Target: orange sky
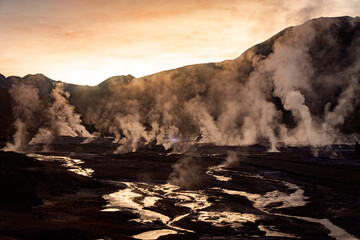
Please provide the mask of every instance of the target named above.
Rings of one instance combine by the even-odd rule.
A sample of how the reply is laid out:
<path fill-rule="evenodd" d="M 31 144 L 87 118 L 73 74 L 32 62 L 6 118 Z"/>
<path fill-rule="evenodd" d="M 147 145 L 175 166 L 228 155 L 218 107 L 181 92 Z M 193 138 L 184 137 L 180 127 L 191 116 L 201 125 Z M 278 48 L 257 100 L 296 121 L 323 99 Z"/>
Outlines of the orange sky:
<path fill-rule="evenodd" d="M 288 26 L 301 24 L 308 19 L 321 16 L 356 16 L 360 11 L 360 0 L 196 0 L 65 0 L 0 0 L 0 72 L 6 76 L 13 75 L 23 76 L 30 73 L 42 73 L 53 79 L 80 84 L 95 85 L 111 76 L 129 74 L 139 77 L 160 71 L 192 64 L 236 58 L 249 47 L 265 40 Z"/>

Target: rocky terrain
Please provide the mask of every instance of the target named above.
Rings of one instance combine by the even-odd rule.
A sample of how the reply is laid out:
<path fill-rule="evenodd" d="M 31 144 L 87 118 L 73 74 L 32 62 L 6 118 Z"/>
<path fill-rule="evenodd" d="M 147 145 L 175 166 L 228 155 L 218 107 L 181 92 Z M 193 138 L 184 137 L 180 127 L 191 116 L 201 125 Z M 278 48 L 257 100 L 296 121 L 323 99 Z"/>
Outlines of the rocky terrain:
<path fill-rule="evenodd" d="M 314 149 L 304 148 L 287 148 L 278 153 L 269 153 L 264 146 L 258 145 L 243 147 L 218 147 L 203 145 L 194 145 L 191 151 L 183 154 L 172 154 L 160 148 L 142 149 L 134 153 L 115 155 L 111 153 L 109 145 L 92 143 L 75 145 L 77 152 L 73 152 L 74 144 L 67 141 L 59 141 L 52 151 L 47 152 L 22 154 L 7 152 L 2 152 L 0 156 L 1 198 L 0 235 L 2 239 L 154 239 L 232 239 L 355 239 L 360 237 L 358 226 L 360 209 L 359 194 L 360 179 L 359 174 L 360 162 L 354 158 L 353 146 L 334 146 L 330 149 L 318 148 L 318 157 L 313 156 Z"/>

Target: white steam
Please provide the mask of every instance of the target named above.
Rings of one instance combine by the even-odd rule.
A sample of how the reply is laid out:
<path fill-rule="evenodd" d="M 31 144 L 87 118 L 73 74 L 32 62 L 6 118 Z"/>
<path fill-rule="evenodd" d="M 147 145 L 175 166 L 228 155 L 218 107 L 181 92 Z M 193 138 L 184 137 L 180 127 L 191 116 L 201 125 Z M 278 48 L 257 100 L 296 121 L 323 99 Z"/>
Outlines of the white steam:
<path fill-rule="evenodd" d="M 8 151 L 21 151 L 25 150 L 27 144 L 31 139 L 31 131 L 38 126 L 38 121 L 37 117 L 40 113 L 42 107 L 41 102 L 39 98 L 39 90 L 31 86 L 21 85 L 14 85 L 9 91 L 10 94 L 13 101 L 12 113 L 15 120 L 14 124 L 15 132 L 13 136 L 13 142 L 8 142 L 3 150 Z"/>
<path fill-rule="evenodd" d="M 56 84 L 51 93 L 51 100 L 47 105 L 45 100 L 40 100 L 38 90 L 30 85 L 16 85 L 11 88 L 10 93 L 13 100 L 13 117 L 16 119 L 14 123 L 15 134 L 13 136 L 13 143 L 8 143 L 4 149 L 10 151 L 21 151 L 26 150 L 29 145 L 36 144 L 49 144 L 54 136 L 72 136 L 91 137 L 91 135 L 81 123 L 80 115 L 75 112 L 74 106 L 70 105 L 68 101 L 69 93 L 64 91 L 62 84 Z"/>
<path fill-rule="evenodd" d="M 190 189 L 198 187 L 202 183 L 203 179 L 203 174 L 202 169 L 199 158 L 192 156 L 184 156 L 186 157 L 182 158 L 172 166 L 174 171 L 170 174 L 169 179 L 169 183 L 172 184 L 176 185 L 184 189 Z"/>

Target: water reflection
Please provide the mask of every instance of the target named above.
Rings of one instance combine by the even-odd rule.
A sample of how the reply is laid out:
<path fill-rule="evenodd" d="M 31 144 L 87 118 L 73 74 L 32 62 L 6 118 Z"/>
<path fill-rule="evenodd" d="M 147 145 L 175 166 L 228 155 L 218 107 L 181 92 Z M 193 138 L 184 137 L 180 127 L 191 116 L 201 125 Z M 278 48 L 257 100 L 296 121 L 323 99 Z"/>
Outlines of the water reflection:
<path fill-rule="evenodd" d="M 297 207 L 305 206 L 307 203 L 306 199 L 308 198 L 304 196 L 304 191 L 298 186 L 294 184 L 288 182 L 282 181 L 278 181 L 283 183 L 290 190 L 295 190 L 295 192 L 288 194 L 277 190 L 265 193 L 265 195 L 248 193 L 244 191 L 240 191 L 227 189 L 214 188 L 230 195 L 237 195 L 245 197 L 252 202 L 254 207 L 268 214 L 273 215 L 294 218 L 310 222 L 319 223 L 321 224 L 330 231 L 329 236 L 334 238 L 338 240 L 353 240 L 357 238 L 348 233 L 343 229 L 333 224 L 330 220 L 326 219 L 320 219 L 314 218 L 289 215 L 277 213 L 272 213 L 271 210 L 275 209 Z M 288 236 L 288 234 L 270 230 L 262 225 L 259 225 L 259 229 L 266 232 L 269 236 L 276 235 L 282 237 Z M 272 203 L 281 203 L 280 205 Z"/>
<path fill-rule="evenodd" d="M 277 230 L 275 226 L 265 226 L 261 224 L 260 224 L 258 228 L 260 230 L 265 232 L 265 236 L 268 237 L 274 237 L 291 238 L 301 238 L 296 236 L 295 235 L 281 232 L 278 230 Z"/>
<path fill-rule="evenodd" d="M 156 230 L 144 232 L 133 236 L 133 238 L 137 239 L 148 240 L 155 240 L 159 238 L 161 236 L 172 234 L 176 234 L 177 232 L 173 230 L 167 229 L 162 229 L 160 230 Z"/>
<path fill-rule="evenodd" d="M 120 182 L 127 186 L 127 188 L 118 191 L 104 196 L 102 197 L 109 202 L 102 211 L 114 211 L 115 209 L 120 210 L 124 209 L 131 210 L 140 215 L 140 219 L 133 220 L 145 223 L 148 222 L 160 221 L 172 228 L 177 230 L 191 232 L 190 230 L 180 228 L 174 225 L 176 222 L 188 215 L 186 214 L 176 217 L 172 219 L 165 215 L 159 213 L 155 211 L 149 210 L 153 205 L 154 207 L 159 200 L 170 199 L 177 200 L 174 206 L 184 207 L 188 208 L 190 212 L 197 212 L 212 205 L 208 201 L 208 197 L 201 191 L 194 191 L 182 190 L 178 187 L 174 185 L 168 184 L 155 185 L 142 183 Z"/>
<path fill-rule="evenodd" d="M 93 169 L 87 168 L 82 168 L 81 165 L 85 162 L 79 159 L 74 159 L 69 157 L 63 156 L 41 155 L 43 154 L 28 153 L 27 156 L 30 157 L 34 158 L 39 161 L 47 161 L 51 162 L 58 161 L 63 163 L 62 166 L 66 167 L 68 170 L 82 176 L 90 177 L 93 175 L 94 171 Z"/>
<path fill-rule="evenodd" d="M 255 222 L 259 217 L 253 214 L 243 213 L 225 211 L 221 212 L 212 212 L 201 211 L 199 214 L 198 219 L 199 221 L 208 222 L 215 226 L 219 227 L 223 227 L 228 226 L 235 228 L 241 227 L 243 225 L 240 223 L 249 222 Z"/>

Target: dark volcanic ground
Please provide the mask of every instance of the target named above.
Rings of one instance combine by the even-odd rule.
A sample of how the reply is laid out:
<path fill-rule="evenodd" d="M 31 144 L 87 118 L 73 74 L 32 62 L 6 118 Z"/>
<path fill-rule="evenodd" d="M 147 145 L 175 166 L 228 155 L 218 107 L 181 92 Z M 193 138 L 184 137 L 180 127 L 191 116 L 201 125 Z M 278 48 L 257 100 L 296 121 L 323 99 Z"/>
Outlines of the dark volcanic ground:
<path fill-rule="evenodd" d="M 259 145 L 244 147 L 225 147 L 205 145 L 191 145 L 184 154 L 172 154 L 156 146 L 148 147 L 133 153 L 117 155 L 112 154 L 113 149 L 110 139 L 81 144 L 82 139 L 61 138 L 50 146 L 46 146 L 47 151 L 36 154 L 28 154 L 31 158 L 22 154 L 7 152 L 0 152 L 0 239 L 134 239 L 157 239 L 202 239 L 360 239 L 360 161 L 355 159 L 353 146 L 339 145 L 318 149 L 306 148 L 283 148 L 278 152 L 269 154 L 264 146 Z"/>

